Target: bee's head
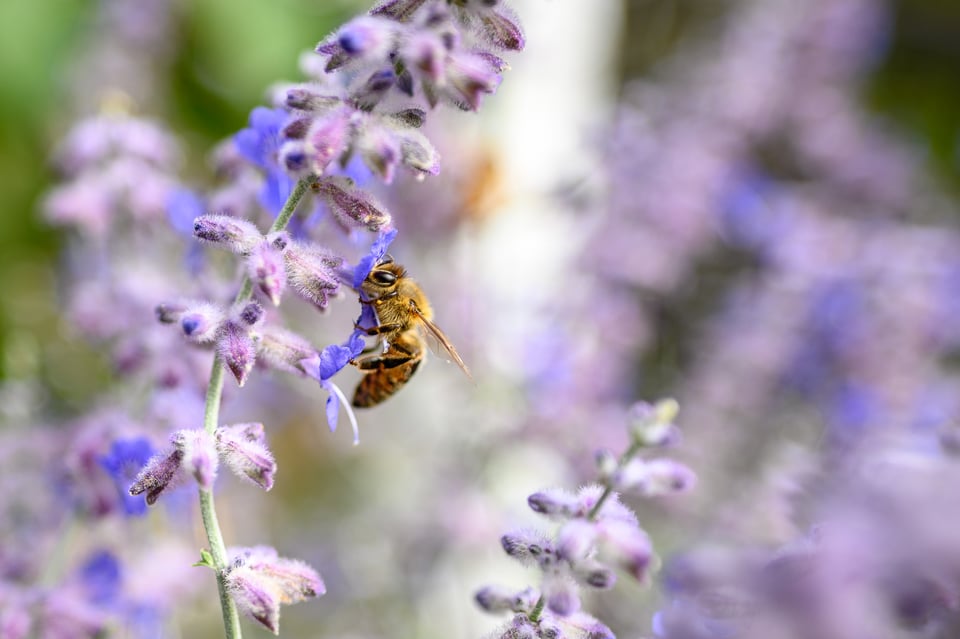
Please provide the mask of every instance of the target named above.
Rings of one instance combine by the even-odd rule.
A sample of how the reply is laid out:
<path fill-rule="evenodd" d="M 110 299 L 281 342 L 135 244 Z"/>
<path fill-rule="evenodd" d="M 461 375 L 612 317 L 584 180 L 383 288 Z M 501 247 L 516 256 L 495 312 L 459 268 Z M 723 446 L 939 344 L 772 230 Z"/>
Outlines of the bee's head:
<path fill-rule="evenodd" d="M 401 279 L 405 276 L 406 272 L 403 267 L 395 263 L 390 255 L 385 255 L 373 268 L 361 285 L 361 292 L 367 300 L 374 300 L 391 293 L 398 287 Z"/>

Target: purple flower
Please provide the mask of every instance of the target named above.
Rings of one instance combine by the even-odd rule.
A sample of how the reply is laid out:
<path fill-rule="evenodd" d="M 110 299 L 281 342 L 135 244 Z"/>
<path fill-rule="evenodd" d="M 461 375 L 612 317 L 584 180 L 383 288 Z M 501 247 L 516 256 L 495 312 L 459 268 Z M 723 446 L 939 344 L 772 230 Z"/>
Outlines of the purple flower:
<path fill-rule="evenodd" d="M 179 234 L 185 237 L 193 237 L 194 229 L 194 220 L 206 212 L 203 200 L 191 190 L 183 188 L 173 189 L 167 200 L 167 218 L 172 228 Z"/>
<path fill-rule="evenodd" d="M 378 233 L 377 239 L 372 243 L 369 254 L 360 259 L 353 271 L 353 275 L 352 284 L 354 289 L 359 290 L 360 286 L 369 274 L 375 265 L 382 259 L 390 245 L 395 238 L 398 232 L 396 228 L 394 228 Z"/>
<path fill-rule="evenodd" d="M 116 600 L 120 593 L 122 577 L 121 567 L 116 557 L 109 551 L 103 550 L 96 552 L 90 556 L 80 569 L 80 580 L 91 602 L 101 606 L 109 604 Z"/>
<path fill-rule="evenodd" d="M 365 344 L 361 330 L 355 330 L 344 344 L 327 346 L 318 354 L 301 361 L 300 364 L 307 375 L 319 381 L 322 387 L 330 393 L 326 403 L 326 416 L 331 431 L 335 431 L 337 426 L 339 410 L 338 402 L 343 405 L 351 422 L 354 433 L 354 443 L 359 443 L 359 437 L 357 421 L 348 401 L 340 389 L 330 379 L 362 352 Z"/>
<path fill-rule="evenodd" d="M 100 458 L 100 465 L 106 470 L 113 480 L 122 501 L 125 515 L 140 516 L 146 513 L 146 504 L 140 499 L 129 494 L 127 489 L 140 471 L 155 453 L 154 449 L 149 440 L 143 437 L 119 439 L 114 441 L 108 454 Z"/>
<path fill-rule="evenodd" d="M 240 155 L 266 172 L 265 181 L 260 194 L 260 204 L 274 215 L 280 211 L 293 188 L 293 181 L 280 167 L 277 156 L 281 143 L 281 132 L 287 121 L 289 115 L 282 109 L 271 109 L 257 106 L 250 114 L 249 127 L 238 132 L 233 138 Z"/>

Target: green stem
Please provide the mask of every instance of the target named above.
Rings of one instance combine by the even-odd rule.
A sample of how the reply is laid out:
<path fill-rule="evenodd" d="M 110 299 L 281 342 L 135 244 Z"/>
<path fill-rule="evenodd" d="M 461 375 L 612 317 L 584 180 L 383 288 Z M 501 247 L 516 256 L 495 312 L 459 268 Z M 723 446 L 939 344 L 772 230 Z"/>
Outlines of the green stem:
<path fill-rule="evenodd" d="M 586 518 L 589 522 L 595 520 L 602 506 L 612 493 L 612 488 L 608 482 L 605 487 L 603 492 L 597 501 L 588 513 Z M 621 457 L 618 463 L 618 468 L 624 465 L 638 452 L 641 447 L 639 442 L 634 441 Z"/>
<path fill-rule="evenodd" d="M 529 620 L 534 623 L 538 622 L 543 611 L 545 606 L 545 598 L 541 595 L 536 603 L 534 608 L 528 616 Z"/>
<path fill-rule="evenodd" d="M 227 639 L 241 639 L 241 631 L 238 612 L 235 604 L 227 589 L 227 553 L 215 508 L 213 492 L 199 489 L 201 515 L 214 565 L 226 635 Z M 216 356 L 213 363 L 206 395 L 204 419 L 204 430 L 213 436 L 219 424 L 219 413 L 224 381 L 224 370 L 220 357 Z M 314 178 L 309 176 L 298 181 L 283 208 L 271 227 L 270 232 L 282 231 L 287 225 Z M 234 303 L 242 302 L 251 299 L 253 292 L 253 284 L 249 278 L 245 276 Z"/>

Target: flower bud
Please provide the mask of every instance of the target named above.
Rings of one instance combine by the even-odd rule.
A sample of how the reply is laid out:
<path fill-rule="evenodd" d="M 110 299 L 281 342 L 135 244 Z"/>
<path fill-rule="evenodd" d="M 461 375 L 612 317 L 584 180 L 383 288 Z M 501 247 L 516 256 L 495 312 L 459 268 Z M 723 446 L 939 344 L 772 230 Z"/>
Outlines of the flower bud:
<path fill-rule="evenodd" d="M 395 173 L 396 166 L 400 163 L 402 155 L 400 144 L 394 135 L 383 127 L 372 126 L 366 128 L 363 135 L 358 139 L 358 144 L 364 163 L 374 171 L 386 185 L 392 183 Z"/>
<path fill-rule="evenodd" d="M 346 150 L 349 144 L 351 135 L 350 111 L 344 108 L 335 110 L 328 115 L 315 119 L 308 131 L 305 139 L 306 151 L 313 170 L 318 174 L 322 174 L 328 165 L 339 158 Z"/>
<path fill-rule="evenodd" d="M 558 575 L 549 575 L 544 579 L 543 592 L 547 609 L 560 616 L 565 617 L 575 613 L 580 609 L 581 604 L 576 583 L 571 579 Z"/>
<path fill-rule="evenodd" d="M 304 111 L 326 111 L 342 103 L 341 98 L 323 95 L 316 91 L 317 87 L 310 85 L 300 85 L 287 90 L 285 99 L 285 103 L 289 108 Z M 284 137 L 290 137 L 288 134 Z"/>
<path fill-rule="evenodd" d="M 174 483 L 180 470 L 183 458 L 183 452 L 175 448 L 172 452 L 155 455 L 142 469 L 129 489 L 129 495 L 136 496 L 146 492 L 146 503 L 150 505 L 154 504 L 162 492 Z"/>
<path fill-rule="evenodd" d="M 501 4 L 478 12 L 479 22 L 484 36 L 490 43 L 499 48 L 515 51 L 523 50 L 525 43 L 525 38 L 517 18 L 512 11 Z"/>
<path fill-rule="evenodd" d="M 605 547 L 612 551 L 618 563 L 638 581 L 644 581 L 654 560 L 650 540 L 646 533 L 634 523 L 613 519 L 598 522 L 598 530 L 605 543 Z"/>
<path fill-rule="evenodd" d="M 673 460 L 661 458 L 647 461 L 639 459 L 633 459 L 617 472 L 612 479 L 612 483 L 617 489 L 625 492 L 631 491 L 647 497 L 687 491 L 693 487 L 696 481 L 696 476 L 689 467 Z"/>
<path fill-rule="evenodd" d="M 216 435 L 217 449 L 230 469 L 238 476 L 252 481 L 268 492 L 273 486 L 276 464 L 270 452 L 266 447 L 263 425 L 259 423 L 249 423 L 222 427 L 217 429 Z"/>
<path fill-rule="evenodd" d="M 553 550 L 548 539 L 538 532 L 524 530 L 506 534 L 501 537 L 501 544 L 505 552 L 510 556 L 525 564 L 541 562 L 545 556 L 553 554 Z"/>
<path fill-rule="evenodd" d="M 202 489 L 207 491 L 211 490 L 215 481 L 219 463 L 219 459 L 213 437 L 204 430 L 179 430 L 171 438 L 174 448 L 182 453 L 182 468 L 195 478 Z"/>
<path fill-rule="evenodd" d="M 177 322 L 187 309 L 187 305 L 180 303 L 161 303 L 155 307 L 155 314 L 158 320 L 162 323 L 168 324 Z"/>
<path fill-rule="evenodd" d="M 596 523 L 578 517 L 569 521 L 559 530 L 557 537 L 557 556 L 574 564 L 588 557 L 594 549 L 597 538 Z"/>
<path fill-rule="evenodd" d="M 396 131 L 395 136 L 399 141 L 402 163 L 419 174 L 436 175 L 440 172 L 440 155 L 426 137 L 418 131 L 410 129 Z"/>
<path fill-rule="evenodd" d="M 380 59 L 386 56 L 393 41 L 395 26 L 393 21 L 372 15 L 359 17 L 350 21 L 341 27 L 337 34 L 337 43 L 346 54 L 353 58 Z"/>
<path fill-rule="evenodd" d="M 248 277 L 267 298 L 276 306 L 280 304 L 282 292 L 285 288 L 287 279 L 282 250 L 276 247 L 268 240 L 263 242 L 252 250 L 246 261 L 246 266 Z"/>
<path fill-rule="evenodd" d="M 304 141 L 310 126 L 313 122 L 314 118 L 310 117 L 302 117 L 293 119 L 285 126 L 281 132 L 281 138 L 287 140 Z"/>
<path fill-rule="evenodd" d="M 305 144 L 299 140 L 292 140 L 283 144 L 278 153 L 279 162 L 288 172 L 300 176 L 308 175 L 313 169 Z"/>
<path fill-rule="evenodd" d="M 353 99 L 359 109 L 365 111 L 371 111 L 386 95 L 389 90 L 398 84 L 398 77 L 392 66 L 375 71 L 370 75 L 365 84 L 354 94 Z"/>
<path fill-rule="evenodd" d="M 180 314 L 179 321 L 180 327 L 184 335 L 192 341 L 199 343 L 205 343 L 215 339 L 224 320 L 224 313 L 219 307 L 207 302 L 188 303 L 185 310 Z"/>
<path fill-rule="evenodd" d="M 321 310 L 326 308 L 330 298 L 339 292 L 340 283 L 335 271 L 343 264 L 343 259 L 317 248 L 299 243 L 289 244 L 283 254 L 289 283 L 300 296 L 316 305 Z"/>
<path fill-rule="evenodd" d="M 249 332 L 249 328 L 233 320 L 227 320 L 218 335 L 216 347 L 218 355 L 234 376 L 242 388 L 255 363 L 256 351 L 254 343 Z"/>
<path fill-rule="evenodd" d="M 665 398 L 657 401 L 654 407 L 654 415 L 657 422 L 662 423 L 669 423 L 675 420 L 679 411 L 679 404 L 674 398 Z"/>
<path fill-rule="evenodd" d="M 478 110 L 480 106 L 482 95 L 486 93 L 493 93 L 500 84 L 501 78 L 499 74 L 493 70 L 487 59 L 471 53 L 452 53 L 447 57 L 446 74 L 446 83 L 453 92 L 450 96 L 454 103 L 464 110 Z"/>
<path fill-rule="evenodd" d="M 575 496 L 561 489 L 550 489 L 532 494 L 528 498 L 528 505 L 536 512 L 550 516 L 569 517 L 576 513 L 579 508 L 579 503 Z"/>
<path fill-rule="evenodd" d="M 385 0 L 369 11 L 371 16 L 381 16 L 393 19 L 399 22 L 408 22 L 415 12 L 424 4 L 426 0 Z"/>
<path fill-rule="evenodd" d="M 595 462 L 600 480 L 605 481 L 609 479 L 616 471 L 619 465 L 616 457 L 609 450 L 600 450 L 595 453 Z"/>
<path fill-rule="evenodd" d="M 574 567 L 574 573 L 581 581 L 594 588 L 601 589 L 609 589 L 613 587 L 616 582 L 616 576 L 613 570 L 598 562 L 592 561 L 584 561 Z"/>
<path fill-rule="evenodd" d="M 366 192 L 356 188 L 352 184 L 347 178 L 329 176 L 316 181 L 312 186 L 313 190 L 320 195 L 333 213 L 343 224 L 349 227 L 356 226 L 363 226 L 372 231 L 376 231 L 390 223 L 391 216 L 384 206 Z"/>
<path fill-rule="evenodd" d="M 257 354 L 266 365 L 274 369 L 301 375 L 305 374 L 301 361 L 318 355 L 316 349 L 304 338 L 290 331 L 277 327 L 269 326 L 261 330 L 260 339 L 257 344 Z"/>
<path fill-rule="evenodd" d="M 255 327 L 262 323 L 265 313 L 264 308 L 256 301 L 246 303 L 235 310 L 235 317 L 237 321 L 250 327 Z"/>
<path fill-rule="evenodd" d="M 266 546 L 234 550 L 230 555 L 236 555 L 227 571 L 226 586 L 241 612 L 262 625 L 275 634 L 279 632 L 280 605 L 287 605 L 325 594 L 325 587 L 318 573 L 304 562 L 278 557 L 275 550 Z"/>
<path fill-rule="evenodd" d="M 245 220 L 225 215 L 204 215 L 197 218 L 194 222 L 194 235 L 200 239 L 213 244 L 217 244 L 237 254 L 246 254 L 255 246 L 263 240 L 263 236 L 254 224 Z"/>
<path fill-rule="evenodd" d="M 405 60 L 415 68 L 424 73 L 429 80 L 434 83 L 441 82 L 445 72 L 447 55 L 448 51 L 440 37 L 436 33 L 429 31 L 420 31 L 410 36 L 403 45 L 402 54 Z"/>
<path fill-rule="evenodd" d="M 674 399 L 663 399 L 652 405 L 645 402 L 638 402 L 631 407 L 628 418 L 630 431 L 634 440 L 643 446 L 654 447 L 665 447 L 674 445 L 679 441 L 680 435 L 679 429 L 672 423 L 678 414 L 679 404 Z"/>
<path fill-rule="evenodd" d="M 426 112 L 418 108 L 409 108 L 390 114 L 390 118 L 403 127 L 414 128 L 421 128 L 426 119 Z"/>
<path fill-rule="evenodd" d="M 478 605 L 487 612 L 502 612 L 511 610 L 514 602 L 514 590 L 499 586 L 487 586 L 477 591 L 474 598 Z"/>

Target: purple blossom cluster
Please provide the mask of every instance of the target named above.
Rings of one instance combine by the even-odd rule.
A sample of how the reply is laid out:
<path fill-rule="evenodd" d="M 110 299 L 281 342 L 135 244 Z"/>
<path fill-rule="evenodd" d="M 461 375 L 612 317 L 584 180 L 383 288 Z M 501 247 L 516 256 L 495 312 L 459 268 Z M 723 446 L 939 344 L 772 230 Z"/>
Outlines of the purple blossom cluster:
<path fill-rule="evenodd" d="M 516 612 L 510 623 L 492 635 L 503 639 L 523 637 L 547 639 L 614 638 L 612 631 L 597 619 L 581 610 L 580 587 L 604 590 L 612 588 L 616 581 L 615 566 L 639 582 L 646 583 L 656 564 L 650 537 L 640 525 L 635 513 L 619 499 L 622 493 L 650 497 L 681 493 L 693 488 L 695 474 L 684 464 L 666 457 L 639 456 L 642 450 L 652 452 L 677 443 L 680 431 L 673 423 L 679 407 L 674 400 L 662 400 L 653 405 L 641 402 L 631 407 L 630 446 L 618 457 L 605 450 L 598 451 L 596 458 L 599 483 L 586 485 L 574 493 L 559 488 L 535 492 L 526 499 L 531 510 L 560 523 L 552 537 L 538 530 L 519 530 L 502 535 L 501 544 L 507 555 L 525 565 L 538 567 L 543 576 L 539 588 L 528 587 L 520 591 L 500 586 L 488 586 L 476 593 L 476 601 L 486 612 Z"/>
<path fill-rule="evenodd" d="M 259 365 L 316 380 L 329 394 L 325 418 L 334 430 L 343 405 L 358 442 L 358 423 L 344 395 L 331 379 L 365 349 L 364 330 L 377 320 L 366 307 L 348 339 L 321 349 L 284 324 L 288 290 L 322 312 L 348 288 L 356 290 L 398 234 L 388 210 L 368 187 L 372 176 L 389 185 L 402 166 L 419 178 L 439 173 L 440 156 L 419 129 L 440 102 L 473 111 L 498 86 L 506 63 L 497 53 L 523 48 L 523 37 L 514 15 L 500 3 L 421 1 L 383 3 L 340 29 L 317 47 L 322 69 L 311 63 L 312 81 L 278 89 L 274 107 L 253 109 L 248 127 L 220 145 L 212 157 L 219 184 L 205 194 L 180 182 L 181 147 L 161 125 L 131 115 L 130 101 L 117 92 L 98 117 L 82 122 L 64 139 L 55 159 L 64 179 L 43 201 L 48 220 L 77 232 L 71 246 L 70 325 L 111 355 L 122 399 L 102 398 L 113 412 L 92 415 L 71 444 L 63 480 L 83 517 L 142 516 L 162 498 L 175 511 L 177 486 L 195 485 L 209 545 L 199 561 L 216 574 L 227 637 L 240 637 L 237 610 L 277 634 L 281 606 L 323 595 L 326 587 L 316 571 L 301 561 L 285 558 L 269 547 L 226 550 L 214 507 L 214 488 L 221 462 L 243 479 L 270 491 L 278 468 L 261 423 L 220 424 L 219 415 L 225 368 L 242 388 Z M 4 589 L 0 604 L 3 636 L 20 637 L 41 628 L 43 637 L 97 636 L 118 614 L 120 560 L 110 553 L 95 556 L 76 583 L 68 578 L 51 591 Z M 76 613 L 57 613 L 75 634 L 55 632 L 46 616 L 32 622 L 30 612 L 69 594 Z M 184 243 L 184 239 L 227 250 L 242 264 L 240 288 L 221 260 Z M 124 622 L 133 628 L 132 610 L 163 619 L 165 607 L 123 607 Z"/>

